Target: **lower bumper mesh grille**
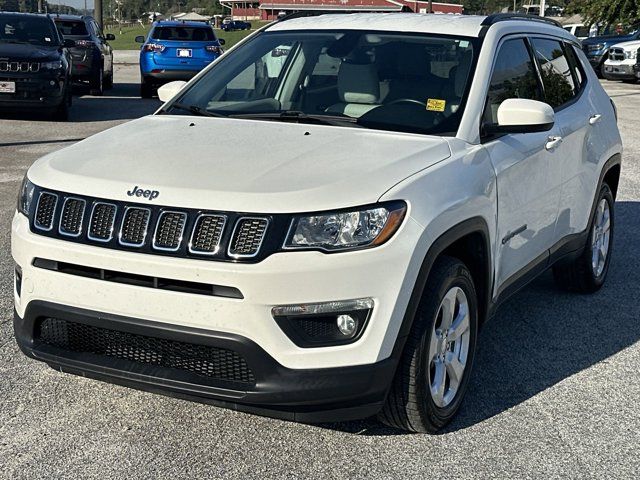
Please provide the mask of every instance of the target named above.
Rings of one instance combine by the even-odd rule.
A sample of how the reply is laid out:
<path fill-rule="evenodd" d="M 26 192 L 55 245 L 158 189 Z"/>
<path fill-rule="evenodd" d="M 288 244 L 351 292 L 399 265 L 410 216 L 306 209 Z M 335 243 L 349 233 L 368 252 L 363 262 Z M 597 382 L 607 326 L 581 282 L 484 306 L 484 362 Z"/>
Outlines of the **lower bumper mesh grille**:
<path fill-rule="evenodd" d="M 140 364 L 152 365 L 189 372 L 208 379 L 235 383 L 250 386 L 255 384 L 255 377 L 244 358 L 234 351 L 221 348 L 135 334 L 102 328 L 55 318 L 44 318 L 36 332 L 36 339 L 43 343 L 65 350 L 78 353 L 86 353 L 126 360 Z"/>

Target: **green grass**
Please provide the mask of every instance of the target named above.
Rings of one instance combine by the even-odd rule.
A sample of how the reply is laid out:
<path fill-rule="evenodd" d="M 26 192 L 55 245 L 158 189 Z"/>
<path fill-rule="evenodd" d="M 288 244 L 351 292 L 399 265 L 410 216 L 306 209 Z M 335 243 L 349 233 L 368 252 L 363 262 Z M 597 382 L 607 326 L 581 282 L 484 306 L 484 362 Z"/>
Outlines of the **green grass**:
<path fill-rule="evenodd" d="M 140 45 L 134 41 L 135 37 L 139 35 L 147 35 L 150 26 L 143 27 L 139 26 L 133 27 L 123 27 L 121 35 L 118 27 L 105 29 L 105 33 L 113 33 L 117 39 L 109 42 L 114 50 L 139 50 Z M 228 49 L 251 33 L 251 31 L 243 31 L 225 32 L 219 29 L 215 29 L 216 34 L 219 38 L 223 38 L 226 42 L 224 48 Z M 262 26 L 262 22 L 253 22 L 254 29 Z"/>

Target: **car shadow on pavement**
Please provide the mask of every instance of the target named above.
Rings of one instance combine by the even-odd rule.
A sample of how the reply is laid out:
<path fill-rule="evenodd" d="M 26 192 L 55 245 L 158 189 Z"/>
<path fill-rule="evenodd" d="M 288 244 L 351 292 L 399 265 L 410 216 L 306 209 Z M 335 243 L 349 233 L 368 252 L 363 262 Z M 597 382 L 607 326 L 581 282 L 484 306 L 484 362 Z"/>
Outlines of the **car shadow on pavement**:
<path fill-rule="evenodd" d="M 105 91 L 103 96 L 89 96 L 89 87 L 84 85 L 73 85 L 73 100 L 69 116 L 69 122 L 99 122 L 125 120 L 131 120 L 154 113 L 162 103 L 157 99 L 142 99 L 139 95 L 139 83 L 115 83 L 112 89 Z M 0 120 L 7 119 L 34 121 L 51 120 L 50 116 L 43 112 L 25 110 L 16 112 L 4 111 L 0 112 Z M 52 124 L 57 123 L 52 120 Z"/>
<path fill-rule="evenodd" d="M 475 364 L 467 395 L 456 418 L 442 433 L 454 432 L 480 423 L 526 401 L 565 379 L 609 358 L 640 340 L 640 311 L 637 307 L 638 286 L 640 282 L 640 258 L 637 254 L 637 248 L 640 243 L 640 202 L 616 202 L 616 226 L 612 261 L 605 286 L 595 295 L 568 294 L 556 288 L 550 270 L 504 304 L 495 316 L 481 330 Z M 383 426 L 374 419 L 367 419 L 363 421 L 325 424 L 321 427 L 362 435 L 395 435 L 403 432 Z"/>

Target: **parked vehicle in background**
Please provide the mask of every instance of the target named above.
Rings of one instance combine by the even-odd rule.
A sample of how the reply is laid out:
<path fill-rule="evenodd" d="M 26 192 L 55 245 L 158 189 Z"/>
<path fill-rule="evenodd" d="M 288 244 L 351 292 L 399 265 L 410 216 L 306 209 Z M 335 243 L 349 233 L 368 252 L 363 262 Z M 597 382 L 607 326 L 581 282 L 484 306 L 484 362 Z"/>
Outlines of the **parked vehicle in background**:
<path fill-rule="evenodd" d="M 625 42 L 617 44 L 610 48 L 608 52 L 608 56 L 604 64 L 603 73 L 604 78 L 611 80 L 620 80 L 634 82 L 637 80 L 636 73 L 634 69 L 637 62 L 638 49 L 640 48 L 640 40 Z"/>
<path fill-rule="evenodd" d="M 586 39 L 582 41 L 582 48 L 591 65 L 599 76 L 603 76 L 603 70 L 604 64 L 608 57 L 609 48 L 619 43 L 636 40 L 640 39 L 640 30 L 636 30 L 631 33 L 626 35 L 607 35 L 592 37 Z"/>
<path fill-rule="evenodd" d="M 220 28 L 225 31 L 250 30 L 252 26 L 249 22 L 238 20 L 232 20 L 222 24 Z"/>
<path fill-rule="evenodd" d="M 634 66 L 634 71 L 636 74 L 636 76 L 639 80 L 640 78 L 640 48 L 639 48 L 636 53 L 636 62 Z"/>
<path fill-rule="evenodd" d="M 104 90 L 113 87 L 113 51 L 108 41 L 115 40 L 115 36 L 111 34 L 104 35 L 100 27 L 93 17 L 73 15 L 56 15 L 53 19 L 63 38 L 75 41 L 75 47 L 70 49 L 72 61 L 72 77 L 74 81 L 88 82 L 92 95 L 102 95 Z"/>
<path fill-rule="evenodd" d="M 36 110 L 52 115 L 58 120 L 67 120 L 72 100 L 71 83 L 71 62 L 69 50 L 76 43 L 72 40 L 64 40 L 57 30 L 52 18 L 48 15 L 0 12 L 0 109 L 19 110 Z"/>
<path fill-rule="evenodd" d="M 387 425 L 415 432 L 437 432 L 453 419 L 469 386 L 479 329 L 511 295 L 551 267 L 559 288 L 585 294 L 599 291 L 607 278 L 615 232 L 615 199 L 620 175 L 622 146 L 614 106 L 584 57 L 577 39 L 551 21 L 501 15 L 487 17 L 373 13 L 286 19 L 269 25 L 186 85 L 180 80 L 159 88 L 164 106 L 155 113 L 54 152 L 32 164 L 24 179 L 12 225 L 12 253 L 14 260 L 15 337 L 23 353 L 63 371 L 290 420 L 328 422 L 378 415 Z M 498 377 L 481 387 L 489 391 L 503 387 Z"/>
<path fill-rule="evenodd" d="M 147 38 L 140 36 L 135 38 L 136 42 L 141 43 L 140 62 L 141 79 L 140 94 L 142 98 L 150 98 L 161 84 L 173 80 L 189 80 L 223 53 L 224 40 L 217 38 L 212 26 L 201 22 L 160 21 L 154 23 Z"/>
<path fill-rule="evenodd" d="M 583 40 L 589 37 L 590 27 L 587 26 L 581 23 L 577 23 L 575 24 L 571 24 L 563 25 L 563 28 L 570 33 L 578 38 L 578 39 Z"/>

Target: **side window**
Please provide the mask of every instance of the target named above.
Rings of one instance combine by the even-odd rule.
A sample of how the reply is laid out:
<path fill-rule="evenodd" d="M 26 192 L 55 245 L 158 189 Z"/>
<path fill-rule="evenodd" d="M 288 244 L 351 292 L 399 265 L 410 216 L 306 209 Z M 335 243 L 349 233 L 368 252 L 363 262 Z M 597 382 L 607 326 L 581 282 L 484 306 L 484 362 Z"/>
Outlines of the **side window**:
<path fill-rule="evenodd" d="M 506 40 L 502 45 L 497 56 L 489 88 L 484 120 L 489 123 L 497 123 L 497 109 L 503 101 L 512 98 L 541 100 L 541 94 L 538 79 L 531 56 L 523 38 Z"/>
<path fill-rule="evenodd" d="M 93 21 L 91 22 L 92 26 L 95 33 L 97 37 L 103 39 L 104 37 L 104 36 L 97 22 Z"/>
<path fill-rule="evenodd" d="M 578 89 L 575 84 L 567 58 L 561 42 L 549 39 L 533 38 L 533 43 L 536 57 L 539 64 L 545 93 L 545 101 L 554 108 L 558 108 L 573 99 L 577 93 Z"/>
<path fill-rule="evenodd" d="M 573 73 L 577 83 L 577 89 L 579 90 L 585 82 L 585 78 L 586 78 L 574 46 L 565 43 L 565 49 L 569 63 L 569 65 Z"/>

